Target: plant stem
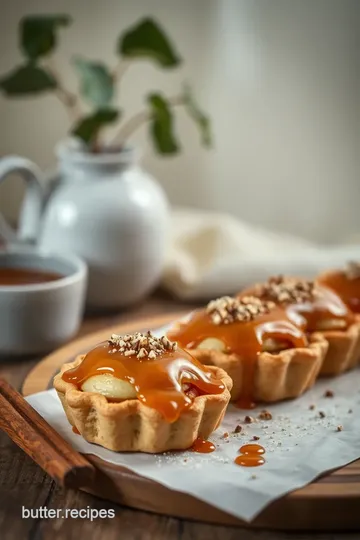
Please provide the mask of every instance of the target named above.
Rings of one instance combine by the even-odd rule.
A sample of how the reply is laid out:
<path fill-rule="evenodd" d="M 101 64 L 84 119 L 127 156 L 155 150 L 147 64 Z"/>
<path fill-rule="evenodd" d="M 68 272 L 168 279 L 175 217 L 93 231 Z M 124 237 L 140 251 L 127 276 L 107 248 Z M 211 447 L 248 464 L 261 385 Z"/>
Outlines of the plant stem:
<path fill-rule="evenodd" d="M 130 61 L 119 60 L 112 73 L 113 82 L 119 84 L 119 83 L 130 66 Z"/>
<path fill-rule="evenodd" d="M 122 126 L 113 139 L 111 143 L 112 145 L 116 143 L 118 146 L 123 146 L 126 142 L 133 134 L 140 127 L 151 119 L 151 113 L 147 110 L 143 110 L 128 119 Z M 182 95 L 181 95 L 168 98 L 168 102 L 171 107 L 179 106 L 184 104 L 184 99 Z"/>
<path fill-rule="evenodd" d="M 53 65 L 47 65 L 47 69 L 57 82 L 57 87 L 55 91 L 55 94 L 59 100 L 65 107 L 68 113 L 69 117 L 72 122 L 76 121 L 81 115 L 81 112 L 79 108 L 78 97 L 74 94 L 67 90 L 63 85 L 60 77 Z"/>

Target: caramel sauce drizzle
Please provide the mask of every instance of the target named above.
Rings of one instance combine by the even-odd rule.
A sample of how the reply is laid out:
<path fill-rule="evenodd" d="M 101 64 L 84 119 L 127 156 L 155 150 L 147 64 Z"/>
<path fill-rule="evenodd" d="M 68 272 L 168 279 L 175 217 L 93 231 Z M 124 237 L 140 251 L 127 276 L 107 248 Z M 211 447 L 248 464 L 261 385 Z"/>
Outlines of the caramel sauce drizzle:
<path fill-rule="evenodd" d="M 239 449 L 240 455 L 235 458 L 234 461 L 235 464 L 246 467 L 251 467 L 260 466 L 264 464 L 266 460 L 261 456 L 265 453 L 265 449 L 261 445 L 255 444 L 246 444 Z"/>
<path fill-rule="evenodd" d="M 216 449 L 215 445 L 211 442 L 200 437 L 198 437 L 194 442 L 191 448 L 194 452 L 199 453 L 212 453 Z"/>
<path fill-rule="evenodd" d="M 350 278 L 345 271 L 335 270 L 334 271 L 328 272 L 322 276 L 319 276 L 318 281 L 319 284 L 329 288 L 336 293 L 347 306 L 351 310 L 356 313 L 360 313 L 360 278 Z"/>
<path fill-rule="evenodd" d="M 215 378 L 209 370 L 185 351 L 179 349 L 166 353 L 153 359 L 139 359 L 134 356 L 126 356 L 118 351 L 114 352 L 114 345 L 104 341 L 87 354 L 81 364 L 63 373 L 62 377 L 64 381 L 74 384 L 79 390 L 86 379 L 94 376 L 109 373 L 118 378 L 127 381 L 133 385 L 140 401 L 149 407 L 157 410 L 170 423 L 175 422 L 183 411 L 191 406 L 194 401 L 190 394 L 183 392 L 183 385 L 190 385 L 190 388 L 196 387 L 200 394 L 221 394 L 225 388 L 224 384 Z"/>
<path fill-rule="evenodd" d="M 319 327 L 320 323 L 329 319 L 339 321 L 339 323 L 345 322 L 348 327 L 354 320 L 354 316 L 348 309 L 339 296 L 325 287 L 318 287 L 316 288 L 320 293 L 312 301 L 296 303 L 287 305 L 285 308 L 290 318 L 296 323 L 299 317 L 304 319 L 307 331 L 312 332 L 316 331 Z M 340 330 L 344 328 L 340 323 L 339 325 Z M 331 329 L 335 329 L 334 325 Z"/>
<path fill-rule="evenodd" d="M 338 329 L 344 329 L 343 321 L 348 326 L 354 322 L 354 316 L 339 296 L 327 287 L 316 285 L 316 293 L 313 299 L 309 300 L 285 304 L 278 303 L 278 306 L 283 308 L 291 321 L 305 331 L 314 332 L 321 329 L 319 325 L 325 320 L 339 321 Z M 269 300 L 266 295 L 262 293 L 262 289 L 255 286 L 242 291 L 238 296 L 240 298 L 250 295 L 256 296 L 264 300 Z M 334 324 L 331 329 L 336 329 Z M 276 301 L 272 297 L 271 301 Z"/>
<path fill-rule="evenodd" d="M 256 365 L 258 356 L 263 350 L 264 342 L 268 338 L 279 340 L 286 347 L 307 347 L 307 340 L 302 330 L 293 324 L 287 315 L 282 309 L 276 307 L 268 313 L 262 314 L 249 321 L 238 321 L 228 324 L 213 324 L 210 315 L 204 310 L 197 311 L 188 322 L 167 333 L 169 338 L 178 342 L 181 347 L 191 350 L 196 348 L 204 339 L 212 337 L 221 340 L 225 345 L 227 354 L 235 353 L 242 358 L 243 374 L 242 395 L 238 404 L 241 408 L 249 409 L 253 407 Z"/>

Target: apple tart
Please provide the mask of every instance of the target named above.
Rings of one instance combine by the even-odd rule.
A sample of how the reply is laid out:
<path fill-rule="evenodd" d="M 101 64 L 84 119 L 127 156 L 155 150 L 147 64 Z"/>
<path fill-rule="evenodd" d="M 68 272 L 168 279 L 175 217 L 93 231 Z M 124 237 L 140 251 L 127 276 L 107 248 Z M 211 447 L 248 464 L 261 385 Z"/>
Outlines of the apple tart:
<path fill-rule="evenodd" d="M 337 375 L 357 365 L 360 354 L 360 320 L 345 304 L 335 292 L 320 284 L 292 277 L 277 276 L 269 279 L 266 283 L 253 286 L 239 294 L 240 298 L 249 294 L 253 294 L 263 300 L 270 301 L 283 308 L 291 320 L 305 331 L 310 337 L 315 333 L 320 333 L 327 341 L 329 346 L 320 373 L 322 375 Z"/>
<path fill-rule="evenodd" d="M 342 269 L 329 270 L 322 273 L 317 277 L 316 282 L 321 286 L 327 287 L 334 291 L 351 310 L 356 314 L 360 314 L 360 262 L 350 262 Z"/>
<path fill-rule="evenodd" d="M 136 451 L 153 453 L 190 448 L 198 437 L 206 438 L 220 425 L 230 398 L 231 379 L 221 368 L 203 365 L 190 354 L 179 348 L 165 336 L 158 338 L 149 332 L 145 334 L 112 335 L 109 340 L 100 344 L 84 356 L 80 356 L 73 362 L 64 365 L 54 380 L 54 384 L 70 424 L 75 427 L 86 440 L 114 451 Z"/>
<path fill-rule="evenodd" d="M 313 385 L 320 370 L 328 345 L 320 334 L 313 334 L 309 340 L 302 330 L 292 322 L 284 310 L 272 303 L 251 296 L 240 299 L 225 297 L 212 301 L 203 309 L 195 312 L 187 322 L 180 323 L 168 333 L 169 338 L 178 341 L 180 346 L 186 348 L 198 360 L 207 365 L 212 365 L 225 370 L 234 382 L 230 398 L 244 408 L 251 408 L 255 402 L 273 402 L 288 398 L 297 397 Z"/>

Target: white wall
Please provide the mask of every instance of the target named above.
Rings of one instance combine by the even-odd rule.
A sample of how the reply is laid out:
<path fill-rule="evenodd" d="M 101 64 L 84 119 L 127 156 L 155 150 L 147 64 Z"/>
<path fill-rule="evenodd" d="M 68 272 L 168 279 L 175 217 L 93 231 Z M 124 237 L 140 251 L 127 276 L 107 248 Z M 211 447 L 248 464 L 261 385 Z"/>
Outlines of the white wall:
<path fill-rule="evenodd" d="M 333 241 L 360 230 L 360 151 L 359 139 L 360 117 L 360 0 L 152 0 L 148 1 L 92 0 L 75 2 L 68 0 L 12 0 L 1 7 L 0 34 L 0 73 L 7 72 L 20 58 L 16 45 L 16 28 L 19 18 L 26 13 L 66 12 L 73 16 L 74 24 L 62 32 L 58 64 L 65 72 L 68 86 L 76 85 L 68 60 L 74 52 L 114 63 L 114 42 L 121 30 L 146 13 L 157 17 L 169 31 L 186 61 L 185 68 L 179 73 L 162 72 L 146 64 L 132 66 L 126 76 L 121 93 L 122 103 L 129 113 L 140 109 L 145 91 L 159 87 L 173 95 L 185 77 L 191 79 L 203 104 L 211 111 L 217 147 L 211 152 L 201 149 L 192 124 L 180 113 L 178 127 L 184 150 L 180 157 L 163 159 L 154 155 L 146 139 L 145 129 L 136 135 L 134 142 L 143 146 L 146 166 L 160 179 L 172 202 L 227 211 L 252 222 L 318 239 Z M 15 153 L 23 154 L 45 167 L 53 165 L 53 146 L 67 132 L 67 117 L 53 96 L 44 98 L 12 101 L 0 98 L 0 154 Z M 0 210 L 10 217 L 16 215 L 21 193 L 21 183 L 11 181 L 0 187 Z"/>

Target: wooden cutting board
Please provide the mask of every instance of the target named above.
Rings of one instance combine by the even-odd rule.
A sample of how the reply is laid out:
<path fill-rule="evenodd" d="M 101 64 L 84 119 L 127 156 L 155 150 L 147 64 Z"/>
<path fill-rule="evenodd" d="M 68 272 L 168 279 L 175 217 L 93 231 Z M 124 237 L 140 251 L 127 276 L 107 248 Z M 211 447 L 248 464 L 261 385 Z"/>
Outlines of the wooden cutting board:
<path fill-rule="evenodd" d="M 326 475 L 305 487 L 281 498 L 270 505 L 251 523 L 250 527 L 284 530 L 360 530 L 360 459 L 346 466 Z M 127 506 L 177 517 L 222 524 L 237 525 L 243 526 L 247 524 L 189 495 L 173 491 L 155 482 L 140 476 L 124 468 L 105 462 L 96 456 L 88 455 L 88 459 L 97 467 L 96 487 L 86 490 L 100 497 L 114 501 Z M 136 331 L 153 330 L 178 318 L 185 313 L 176 312 L 169 315 L 118 325 L 88 335 L 71 343 L 51 354 L 38 363 L 25 379 L 22 391 L 25 396 L 51 388 L 53 378 L 63 363 L 70 362 L 79 354 L 84 353 L 99 342 L 108 338 L 111 333 L 130 333 Z"/>

